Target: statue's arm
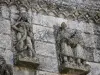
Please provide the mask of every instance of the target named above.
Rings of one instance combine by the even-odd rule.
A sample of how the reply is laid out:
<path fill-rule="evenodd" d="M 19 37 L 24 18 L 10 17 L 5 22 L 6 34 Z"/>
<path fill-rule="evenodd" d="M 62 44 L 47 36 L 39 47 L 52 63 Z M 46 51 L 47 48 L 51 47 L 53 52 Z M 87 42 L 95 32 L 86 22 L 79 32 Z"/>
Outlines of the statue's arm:
<path fill-rule="evenodd" d="M 25 27 L 24 28 L 24 34 L 20 40 L 18 41 L 16 45 L 20 43 L 19 42 L 26 39 L 27 37 L 27 31 Z"/>
<path fill-rule="evenodd" d="M 20 31 L 18 27 L 17 29 L 17 25 L 21 22 L 17 22 L 16 24 L 11 26 L 11 28 L 12 28 L 17 31 L 22 32 L 21 29 Z"/>

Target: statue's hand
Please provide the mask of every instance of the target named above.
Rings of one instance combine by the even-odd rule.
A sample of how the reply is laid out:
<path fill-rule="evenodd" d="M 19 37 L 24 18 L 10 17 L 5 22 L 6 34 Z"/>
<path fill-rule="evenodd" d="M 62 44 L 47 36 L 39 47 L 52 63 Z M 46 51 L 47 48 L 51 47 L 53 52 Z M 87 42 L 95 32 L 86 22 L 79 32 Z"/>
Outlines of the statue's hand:
<path fill-rule="evenodd" d="M 72 39 L 70 39 L 69 38 L 68 43 L 71 47 L 76 47 L 77 43 Z"/>

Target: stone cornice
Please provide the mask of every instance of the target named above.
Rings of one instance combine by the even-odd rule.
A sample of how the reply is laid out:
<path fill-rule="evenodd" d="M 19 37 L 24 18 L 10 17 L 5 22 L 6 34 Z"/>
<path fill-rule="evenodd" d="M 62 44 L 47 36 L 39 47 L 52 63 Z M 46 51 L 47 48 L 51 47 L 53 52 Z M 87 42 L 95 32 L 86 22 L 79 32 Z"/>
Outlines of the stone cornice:
<path fill-rule="evenodd" d="M 1 0 L 0 3 L 0 4 L 5 2 L 8 6 L 10 6 L 15 4 L 19 9 L 21 5 L 22 6 L 23 6 L 27 9 L 31 8 L 33 12 L 38 13 L 42 13 L 40 14 L 47 15 L 57 17 L 66 18 L 64 19 L 69 18 L 73 20 L 75 20 L 89 22 L 93 22 L 97 24 L 100 24 L 100 8 L 99 10 L 100 6 L 100 3 L 99 2 L 92 4 L 93 3 L 89 4 L 81 3 L 76 3 L 70 2 L 72 3 L 68 2 L 70 3 L 63 1 L 61 1 L 57 0 L 59 1 L 53 0 L 32 0 L 34 1 L 30 0 L 10 0 L 12 1 L 8 0 Z"/>

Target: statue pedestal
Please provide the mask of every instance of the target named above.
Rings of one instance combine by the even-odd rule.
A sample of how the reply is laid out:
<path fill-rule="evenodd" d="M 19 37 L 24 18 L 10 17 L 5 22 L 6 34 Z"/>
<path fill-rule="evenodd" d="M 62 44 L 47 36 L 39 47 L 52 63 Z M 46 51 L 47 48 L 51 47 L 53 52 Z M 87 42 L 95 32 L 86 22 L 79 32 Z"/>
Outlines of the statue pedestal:
<path fill-rule="evenodd" d="M 74 57 L 73 58 L 73 59 L 75 63 L 68 61 L 65 62 L 60 65 L 60 72 L 66 74 L 64 73 L 69 74 L 83 75 L 87 75 L 85 74 L 89 73 L 90 69 L 90 66 L 86 64 L 83 64 L 79 65 L 76 60 L 79 59 Z M 82 60 L 84 59 L 79 58 Z"/>
<path fill-rule="evenodd" d="M 30 68 L 36 69 L 39 65 L 39 59 L 35 57 L 34 58 L 30 57 L 23 57 L 25 58 L 19 57 L 18 60 L 17 60 L 15 65 L 18 66 L 20 66 Z"/>

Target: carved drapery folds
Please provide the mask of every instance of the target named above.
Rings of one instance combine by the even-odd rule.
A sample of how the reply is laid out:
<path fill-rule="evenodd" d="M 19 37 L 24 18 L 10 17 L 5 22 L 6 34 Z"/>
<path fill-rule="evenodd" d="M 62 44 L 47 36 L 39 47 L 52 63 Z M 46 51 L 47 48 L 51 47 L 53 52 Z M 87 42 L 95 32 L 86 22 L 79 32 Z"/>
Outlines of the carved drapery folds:
<path fill-rule="evenodd" d="M 6 63 L 5 58 L 4 60 L 3 56 L 0 55 L 0 75 L 13 75 L 13 71 L 11 65 L 7 64 Z"/>
<path fill-rule="evenodd" d="M 72 29 L 68 28 L 66 24 L 64 22 L 60 25 L 62 26 L 60 27 L 58 32 L 57 41 L 59 52 L 60 63 L 60 67 L 58 68 L 60 68 L 60 72 L 63 73 L 75 74 L 75 73 L 80 75 L 81 74 L 85 74 L 89 72 L 90 66 L 86 64 L 86 57 L 85 52 L 83 48 L 84 43 L 83 40 L 81 33 L 82 32 L 75 29 Z"/>
<path fill-rule="evenodd" d="M 28 21 L 28 16 L 26 12 L 22 12 L 24 13 L 21 13 L 19 18 L 15 24 L 11 26 L 13 27 L 12 28 L 15 33 L 16 42 L 13 43 L 13 45 L 16 51 L 15 55 L 16 59 L 14 60 L 16 60 L 15 65 L 25 66 L 28 67 L 32 68 L 32 65 L 35 69 L 39 64 L 39 61 L 37 57 L 36 58 L 36 54 L 34 46 L 34 36 L 33 32 L 32 27 Z"/>

